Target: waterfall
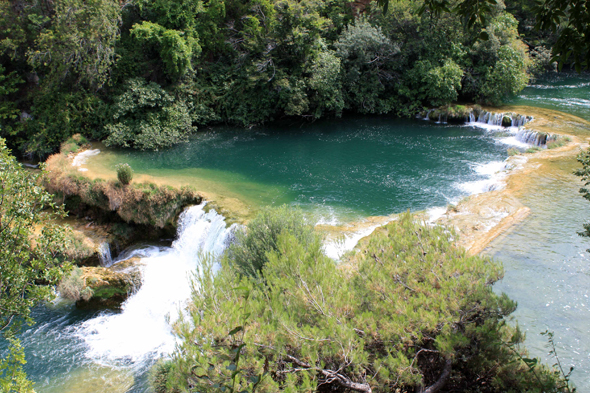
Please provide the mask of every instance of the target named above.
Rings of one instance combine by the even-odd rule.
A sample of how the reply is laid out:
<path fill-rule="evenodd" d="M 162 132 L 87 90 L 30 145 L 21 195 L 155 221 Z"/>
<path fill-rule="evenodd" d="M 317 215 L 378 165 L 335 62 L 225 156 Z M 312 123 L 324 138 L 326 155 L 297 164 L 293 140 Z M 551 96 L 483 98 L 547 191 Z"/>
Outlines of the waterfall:
<path fill-rule="evenodd" d="M 123 304 L 121 314 L 104 314 L 84 322 L 78 328 L 76 335 L 84 341 L 88 347 L 87 356 L 98 362 L 133 362 L 139 364 L 169 353 L 175 348 L 176 340 L 172 332 L 170 322 L 176 320 L 191 294 L 191 275 L 198 272 L 201 260 L 206 255 L 219 256 L 228 245 L 233 236 L 235 224 L 227 228 L 224 218 L 212 209 L 208 212 L 203 211 L 204 205 L 189 207 L 180 216 L 177 237 L 172 246 L 149 252 L 148 257 L 143 259 L 144 263 L 141 288 Z"/>
<path fill-rule="evenodd" d="M 471 110 L 467 120 L 466 118 L 466 123 L 474 127 L 483 128 L 490 131 L 507 131 L 513 134 L 516 134 L 519 128 L 523 126 L 528 122 L 532 120 L 532 117 L 511 113 L 494 113 L 483 110 Z"/>
<path fill-rule="evenodd" d="M 100 264 L 103 267 L 110 267 L 113 263 L 110 247 L 109 243 L 108 242 L 104 242 L 99 245 L 99 246 L 97 250 Z"/>
<path fill-rule="evenodd" d="M 547 141 L 549 138 L 547 134 L 538 132 L 532 130 L 522 129 L 517 132 L 516 137 L 517 140 L 530 145 L 538 146 L 542 146 L 546 145 Z"/>

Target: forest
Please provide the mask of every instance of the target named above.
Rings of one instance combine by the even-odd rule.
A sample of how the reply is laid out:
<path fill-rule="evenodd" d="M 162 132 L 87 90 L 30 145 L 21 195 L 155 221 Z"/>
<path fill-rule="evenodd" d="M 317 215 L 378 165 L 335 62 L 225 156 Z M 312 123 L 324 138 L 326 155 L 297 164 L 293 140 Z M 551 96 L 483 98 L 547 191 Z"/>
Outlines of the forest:
<path fill-rule="evenodd" d="M 391 1 L 386 12 L 376 2 L 339 0 L 239 0 L 125 1 L 100 0 L 0 1 L 0 135 L 19 156 L 40 159 L 57 150 L 60 144 L 76 133 L 112 146 L 157 150 L 185 141 L 201 127 L 220 123 L 250 127 L 274 121 L 311 121 L 324 117 L 339 117 L 345 113 L 390 114 L 399 117 L 413 117 L 422 109 L 442 106 L 458 101 L 497 104 L 505 97 L 520 91 L 532 77 L 556 67 L 550 51 L 561 37 L 557 31 L 535 29 L 534 1 L 488 4 L 485 17 L 465 23 L 464 13 L 441 12 L 428 3 L 407 0 Z"/>

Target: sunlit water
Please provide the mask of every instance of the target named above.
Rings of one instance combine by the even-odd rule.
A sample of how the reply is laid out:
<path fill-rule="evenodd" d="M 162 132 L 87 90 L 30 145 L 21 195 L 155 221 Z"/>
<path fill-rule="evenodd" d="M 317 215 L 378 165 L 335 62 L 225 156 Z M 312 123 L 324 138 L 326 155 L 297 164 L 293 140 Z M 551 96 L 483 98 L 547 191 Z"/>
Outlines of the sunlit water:
<path fill-rule="evenodd" d="M 590 121 L 590 74 L 578 74 L 571 72 L 565 73 L 551 73 L 539 78 L 506 103 L 517 105 L 522 105 L 557 110 L 577 116 Z"/>
<path fill-rule="evenodd" d="M 548 356 L 547 338 L 539 334 L 547 329 L 554 332 L 559 358 L 565 367 L 575 366 L 572 379 L 581 392 L 590 391 L 590 259 L 586 249 L 590 248 L 590 239 L 581 237 L 576 234 L 590 218 L 589 203 L 578 194 L 579 179 L 572 175 L 573 163 L 569 160 L 552 163 L 543 176 L 531 180 L 520 200 L 533 211 L 527 220 L 492 243 L 486 253 L 503 262 L 505 269 L 505 278 L 494 286 L 495 291 L 505 292 L 519 304 L 514 316 L 527 335 L 526 345 L 533 356 L 539 356 L 549 364 L 555 363 L 555 359 Z"/>
<path fill-rule="evenodd" d="M 495 240 L 485 252 L 503 262 L 506 271 L 504 280 L 494 286 L 496 291 L 505 292 L 519 304 L 514 316 L 518 323 L 527 333 L 526 345 L 532 355 L 540 357 L 550 365 L 555 363 L 555 358 L 549 356 L 548 339 L 539 333 L 549 330 L 554 332 L 558 356 L 567 372 L 570 366 L 575 366 L 572 380 L 580 392 L 590 391 L 590 255 L 587 251 L 590 247 L 590 239 L 576 235 L 590 219 L 589 203 L 579 195 L 580 181 L 572 173 L 579 165 L 572 159 L 547 163 L 543 176 L 533 178 L 520 197 L 522 203 L 532 209 L 532 213 L 528 219 L 500 238 Z M 557 110 L 590 120 L 590 74 L 580 75 L 569 73 L 547 75 L 525 89 L 509 103 Z"/>

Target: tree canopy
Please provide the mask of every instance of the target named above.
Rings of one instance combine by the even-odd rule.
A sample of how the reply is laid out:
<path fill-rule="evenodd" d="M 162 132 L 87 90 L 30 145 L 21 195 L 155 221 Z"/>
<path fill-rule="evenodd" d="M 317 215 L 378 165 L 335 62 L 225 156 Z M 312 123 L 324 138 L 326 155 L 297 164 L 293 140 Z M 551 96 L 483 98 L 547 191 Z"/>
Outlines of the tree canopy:
<path fill-rule="evenodd" d="M 4 69 L 0 70 L 0 133 L 19 154 L 45 156 L 74 134 L 106 141 L 109 145 L 142 149 L 160 149 L 186 140 L 198 127 L 216 123 L 227 123 L 248 127 L 283 118 L 310 120 L 347 113 L 382 114 L 410 117 L 427 107 L 447 105 L 457 100 L 496 104 L 524 87 L 534 72 L 543 72 L 549 63 L 546 53 L 554 42 L 553 38 L 524 43 L 529 30 L 520 27 L 519 20 L 527 25 L 534 16 L 532 8 L 513 4 L 509 11 L 501 1 L 428 1 L 398 0 L 390 3 L 385 13 L 372 1 L 352 3 L 348 0 L 229 0 L 137 1 L 121 3 L 112 0 L 0 1 L 0 55 Z"/>
<path fill-rule="evenodd" d="M 194 290 L 188 316 L 176 324 L 175 329 L 182 342 L 171 361 L 157 367 L 153 377 L 157 393 L 185 391 L 194 392 L 244 391 L 271 392 L 347 391 L 368 392 L 413 391 L 437 392 L 444 386 L 450 391 L 512 391 L 553 392 L 569 390 L 553 371 L 535 364 L 518 345 L 524 339 L 518 329 L 507 325 L 505 319 L 516 307 L 505 295 L 495 295 L 490 285 L 502 276 L 501 266 L 487 258 L 471 257 L 452 243 L 453 233 L 442 227 L 423 226 L 408 213 L 374 233 L 350 259 L 339 265 L 323 254 L 320 234 L 309 235 L 314 228 L 302 222 L 276 234 L 274 242 L 265 244 L 266 253 L 261 256 L 259 244 L 239 236 L 236 247 L 254 250 L 250 263 L 260 274 L 251 275 L 239 254 L 229 252 L 221 262 L 221 270 L 213 274 L 213 260 L 206 264 L 194 282 Z M 285 211 L 267 211 L 261 221 L 280 220 Z M 247 229 L 260 234 L 260 221 Z"/>

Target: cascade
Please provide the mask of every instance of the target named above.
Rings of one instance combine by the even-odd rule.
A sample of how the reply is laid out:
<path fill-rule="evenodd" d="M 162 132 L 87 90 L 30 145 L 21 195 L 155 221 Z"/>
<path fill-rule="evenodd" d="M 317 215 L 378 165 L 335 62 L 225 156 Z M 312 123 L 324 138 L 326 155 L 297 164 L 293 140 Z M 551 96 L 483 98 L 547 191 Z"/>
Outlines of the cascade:
<path fill-rule="evenodd" d="M 103 267 L 110 267 L 113 263 L 110 247 L 109 243 L 108 242 L 104 242 L 99 245 L 99 246 L 97 250 L 100 264 Z"/>
<path fill-rule="evenodd" d="M 466 123 L 479 127 L 491 130 L 498 130 L 507 129 L 514 134 L 518 128 L 523 126 L 528 122 L 532 120 L 532 117 L 511 113 L 492 113 L 481 109 L 476 117 L 473 111 L 471 112 L 466 120 Z M 510 125 L 506 128 L 507 124 L 503 124 L 503 121 L 506 116 L 510 119 Z"/>
<path fill-rule="evenodd" d="M 178 318 L 191 294 L 192 285 L 190 278 L 193 274 L 198 274 L 203 258 L 219 256 L 232 240 L 236 225 L 227 227 L 224 218 L 212 209 L 205 213 L 203 204 L 187 208 L 180 216 L 177 237 L 171 247 L 157 248 L 151 247 L 143 260 L 142 285 L 138 291 L 129 297 L 118 314 L 104 314 L 84 322 L 77 328 L 76 335 L 85 342 L 87 349 L 86 355 L 99 363 L 118 364 L 122 361 L 140 365 L 150 360 L 169 353 L 175 348 L 176 340 L 170 324 Z"/>
<path fill-rule="evenodd" d="M 538 132 L 533 130 L 521 129 L 516 133 L 516 139 L 524 143 L 536 146 L 542 146 L 546 145 L 548 138 L 548 134 Z"/>

